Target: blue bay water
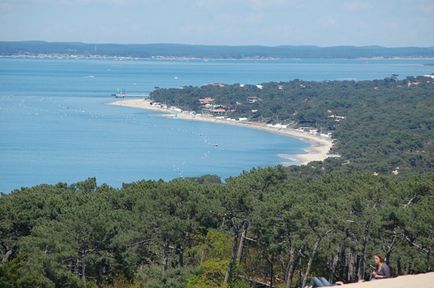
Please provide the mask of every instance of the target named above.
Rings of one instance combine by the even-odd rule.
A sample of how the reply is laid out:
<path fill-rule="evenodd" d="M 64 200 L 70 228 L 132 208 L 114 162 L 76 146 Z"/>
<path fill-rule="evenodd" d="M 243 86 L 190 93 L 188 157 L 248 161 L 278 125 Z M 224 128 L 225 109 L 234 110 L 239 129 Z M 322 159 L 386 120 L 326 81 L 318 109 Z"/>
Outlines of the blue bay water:
<path fill-rule="evenodd" d="M 143 179 L 167 179 L 208 174 L 216 174 L 224 178 L 237 175 L 252 168 L 280 164 L 283 160 L 277 154 L 298 154 L 309 145 L 305 142 L 257 130 L 224 125 L 164 118 L 156 112 L 105 105 L 112 100 L 110 94 L 121 88 L 131 93 L 148 93 L 156 87 L 180 87 L 186 85 L 200 85 L 211 82 L 238 83 L 260 83 L 270 81 L 307 80 L 380 79 L 397 73 L 401 77 L 434 73 L 432 66 L 424 66 L 431 60 L 296 60 L 266 61 L 137 61 L 46 59 L 0 59 L 0 191 L 8 192 L 16 188 L 44 183 L 66 182 L 71 183 L 91 177 L 97 177 L 98 183 L 107 183 L 117 187 L 122 184 Z"/>

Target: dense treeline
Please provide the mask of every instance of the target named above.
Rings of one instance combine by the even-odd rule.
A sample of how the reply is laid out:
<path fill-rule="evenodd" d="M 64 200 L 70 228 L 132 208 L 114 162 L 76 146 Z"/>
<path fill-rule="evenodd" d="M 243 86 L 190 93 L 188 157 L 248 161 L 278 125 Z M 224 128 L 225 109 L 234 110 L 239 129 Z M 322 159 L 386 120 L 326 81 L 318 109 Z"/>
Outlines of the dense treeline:
<path fill-rule="evenodd" d="M 248 287 L 266 285 L 277 287 L 304 287 L 312 276 L 324 276 L 332 280 L 354 281 L 369 278 L 373 254 L 383 254 L 395 275 L 433 271 L 434 225 L 434 152 L 432 140 L 434 120 L 433 83 L 430 78 L 419 77 L 400 80 L 393 78 L 375 81 L 347 81 L 309 82 L 297 80 L 283 83 L 266 83 L 259 87 L 255 85 L 237 85 L 190 87 L 179 89 L 157 89 L 151 95 L 154 99 L 189 110 L 202 111 L 198 99 L 206 96 L 215 98 L 215 103 L 235 110 L 227 116 L 273 123 L 282 123 L 297 127 L 302 126 L 332 133 L 336 150 L 342 157 L 300 166 L 255 169 L 222 182 L 218 177 L 210 175 L 169 181 L 141 181 L 124 185 L 119 190 L 104 184 L 99 186 L 94 178 L 74 184 L 41 185 L 14 191 L 0 197 L 0 288 L 32 287 Z M 246 100 L 248 96 L 257 96 L 255 104 Z"/>
<path fill-rule="evenodd" d="M 319 47 L 315 46 L 278 46 L 274 47 L 260 46 L 222 46 L 200 45 L 174 44 L 97 44 L 74 42 L 55 42 L 33 41 L 0 41 L 0 55 L 52 54 L 60 54 L 81 55 L 85 56 L 92 55 L 119 57 L 135 57 L 139 58 L 162 57 L 174 57 L 232 59 L 255 58 L 350 58 L 373 57 L 434 57 L 434 47 L 403 47 L 389 48 L 378 46 L 364 46 L 360 47 L 352 46 Z"/>
<path fill-rule="evenodd" d="M 221 183 L 218 178 L 211 176 L 188 179 L 176 179 L 169 182 L 159 181 L 142 181 L 125 185 L 119 190 L 105 185 L 97 186 L 94 178 L 75 184 L 42 185 L 30 188 L 22 188 L 0 198 L 0 287 L 251 287 L 253 282 L 282 287 L 301 287 L 313 276 L 323 276 L 348 282 L 369 277 L 374 252 L 385 255 L 395 275 L 431 271 L 434 266 L 433 250 L 434 244 L 434 174 L 403 178 L 362 174 L 328 173 L 305 167 L 255 169 Z"/>
<path fill-rule="evenodd" d="M 332 159 L 325 162 L 326 168 L 333 169 L 345 164 L 349 172 L 354 170 L 389 174 L 395 171 L 401 174 L 434 170 L 434 149 L 432 138 L 434 127 L 434 80 L 428 77 L 410 77 L 404 80 L 399 80 L 394 76 L 383 80 L 365 81 L 332 81 L 316 82 L 296 80 L 277 83 L 264 83 L 259 86 L 255 85 L 206 85 L 199 87 L 188 86 L 181 89 L 157 89 L 151 93 L 151 97 L 157 101 L 200 113 L 202 109 L 198 100 L 207 97 L 215 98 L 215 104 L 225 105 L 228 111 L 225 116 L 235 118 L 245 117 L 253 121 L 287 124 L 295 128 L 304 127 L 317 130 L 323 133 L 331 133 L 335 142 L 334 153 L 341 155 L 341 159 Z M 258 102 L 249 103 L 247 97 L 258 96 Z"/>

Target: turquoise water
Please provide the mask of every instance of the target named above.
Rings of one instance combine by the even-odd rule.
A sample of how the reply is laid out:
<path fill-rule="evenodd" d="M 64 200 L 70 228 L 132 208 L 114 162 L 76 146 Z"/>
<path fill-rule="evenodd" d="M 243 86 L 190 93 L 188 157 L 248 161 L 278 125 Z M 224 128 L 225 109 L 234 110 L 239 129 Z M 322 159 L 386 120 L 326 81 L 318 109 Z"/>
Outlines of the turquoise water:
<path fill-rule="evenodd" d="M 380 79 L 395 73 L 401 77 L 432 73 L 432 66 L 424 66 L 429 60 L 300 60 L 274 61 L 191 61 L 185 62 L 141 61 L 25 59 L 0 59 L 0 191 L 8 192 L 16 188 L 44 183 L 73 182 L 82 180 L 88 177 L 97 177 L 98 182 L 118 186 L 125 183 L 142 179 L 171 179 L 175 177 L 198 176 L 205 174 L 216 174 L 224 178 L 238 174 L 253 167 L 276 165 L 283 161 L 277 154 L 298 154 L 309 145 L 305 142 L 256 130 L 231 126 L 163 118 L 160 113 L 106 105 L 111 99 L 110 94 L 120 88 L 132 93 L 149 93 L 155 87 L 179 87 L 185 85 L 199 85 L 211 82 L 240 83 L 259 83 L 269 81 L 285 81 L 297 78 L 306 80 L 361 79 Z"/>

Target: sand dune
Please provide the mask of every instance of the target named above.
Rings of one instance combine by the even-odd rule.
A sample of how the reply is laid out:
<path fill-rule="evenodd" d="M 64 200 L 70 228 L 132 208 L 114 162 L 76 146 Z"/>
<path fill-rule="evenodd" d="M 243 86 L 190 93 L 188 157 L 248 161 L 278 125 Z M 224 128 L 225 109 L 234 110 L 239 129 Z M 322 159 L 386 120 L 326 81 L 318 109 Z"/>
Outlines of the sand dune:
<path fill-rule="evenodd" d="M 347 284 L 340 287 L 359 288 L 419 288 L 434 288 L 434 272 L 429 273 L 420 274 L 414 275 L 409 275 L 401 276 L 394 278 L 365 282 L 359 283 Z"/>

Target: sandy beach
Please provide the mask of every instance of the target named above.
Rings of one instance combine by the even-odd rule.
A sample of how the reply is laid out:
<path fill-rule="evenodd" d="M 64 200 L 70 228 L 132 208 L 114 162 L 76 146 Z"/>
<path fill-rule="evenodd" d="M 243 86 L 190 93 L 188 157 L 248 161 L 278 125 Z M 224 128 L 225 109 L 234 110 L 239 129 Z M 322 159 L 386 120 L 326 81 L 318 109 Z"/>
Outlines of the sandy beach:
<path fill-rule="evenodd" d="M 335 287 L 339 287 L 362 288 L 406 288 L 416 287 L 427 288 L 434 288 L 434 272 L 429 272 L 431 273 L 427 273 L 412 275 L 399 276 L 395 278 L 386 279 L 375 281 L 371 281 L 359 283 L 349 284 L 344 285 Z"/>
<path fill-rule="evenodd" d="M 305 149 L 306 153 L 290 155 L 284 154 L 279 156 L 290 161 L 296 161 L 302 165 L 306 164 L 312 161 L 321 161 L 329 157 L 329 152 L 333 145 L 331 138 L 316 135 L 290 128 L 283 128 L 271 126 L 260 122 L 244 121 L 240 121 L 232 119 L 222 118 L 209 115 L 198 114 L 194 114 L 189 111 L 180 111 L 180 109 L 171 107 L 167 108 L 164 108 L 152 105 L 150 99 L 129 99 L 127 100 L 121 100 L 110 103 L 110 105 L 158 111 L 164 113 L 166 117 L 172 117 L 177 119 L 195 121 L 200 121 L 244 127 L 257 129 L 285 136 L 296 138 L 307 141 L 311 144 L 309 148 Z"/>

